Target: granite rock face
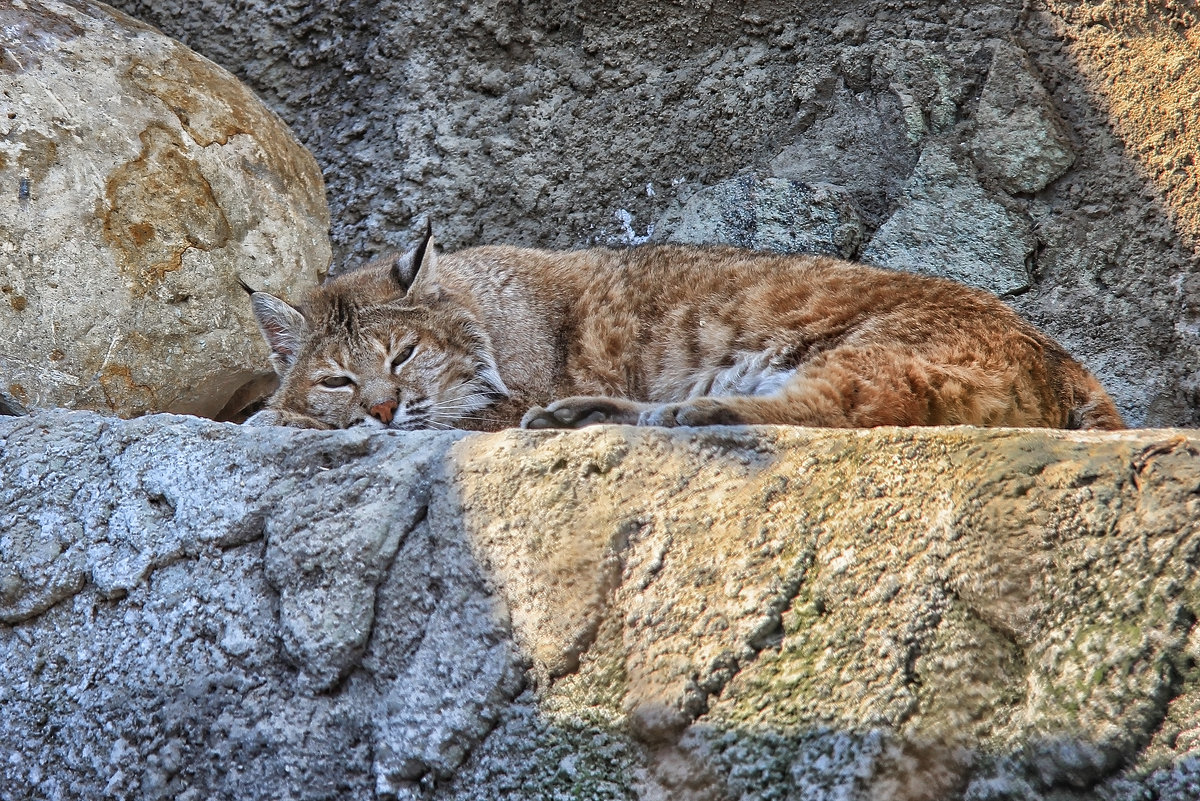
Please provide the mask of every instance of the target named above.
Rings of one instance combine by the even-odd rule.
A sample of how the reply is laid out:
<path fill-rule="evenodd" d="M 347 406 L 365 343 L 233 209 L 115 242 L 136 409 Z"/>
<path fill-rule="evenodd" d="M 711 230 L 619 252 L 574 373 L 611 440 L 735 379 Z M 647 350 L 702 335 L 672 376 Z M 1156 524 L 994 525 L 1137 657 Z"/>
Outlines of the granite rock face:
<path fill-rule="evenodd" d="M 981 94 L 978 110 L 973 121 L 976 131 L 972 140 L 974 158 L 980 169 L 993 178 L 1008 192 L 1014 194 L 1031 194 L 1041 191 L 1064 174 L 1074 162 L 1075 154 L 1068 130 L 1059 117 L 1049 94 L 1036 75 L 1027 55 L 1016 47 L 997 43 L 991 67 Z"/>
<path fill-rule="evenodd" d="M 850 202 L 863 227 L 859 249 L 891 265 L 980 278 L 1097 372 L 1131 424 L 1200 426 L 1200 172 L 1192 155 L 1200 150 L 1193 99 L 1200 94 L 1200 19 L 1193 4 L 999 0 L 902 0 L 841 4 L 812 0 L 643 3 L 493 0 L 478 2 L 367 0 L 335 6 L 306 0 L 117 0 L 122 8 L 159 26 L 240 75 L 288 121 L 320 161 L 330 188 L 338 269 L 408 243 L 431 216 L 441 241 L 452 248 L 497 242 L 558 248 L 699 236 L 757 243 L 758 195 L 725 191 L 750 181 L 829 188 Z M 949 150 L 959 150 L 958 168 L 929 183 L 917 165 Z M 811 248 L 811 238 L 789 234 L 766 245 Z M 819 218 L 824 206 L 787 212 L 791 220 Z M 908 220 L 930 236 L 905 238 L 896 231 Z M 958 269 L 980 258 L 987 269 Z"/>
<path fill-rule="evenodd" d="M 575 433 L 375 434 L 239 427 L 165 415 L 127 421 L 55 411 L 0 422 L 0 798 L 479 799 L 521 797 L 728 799 L 1193 799 L 1200 776 L 1200 634 L 1200 438 L 1178 430 L 1089 433 L 961 429 L 818 430 L 770 428 L 688 431 L 599 427 Z"/>
<path fill-rule="evenodd" d="M 328 215 L 320 169 L 283 123 L 230 74 L 176 42 L 102 4 L 72 0 L 14 1 L 0 8 L 0 286 L 0 388 L 27 407 L 65 406 L 130 416 L 158 410 L 217 416 L 228 403 L 249 402 L 270 376 L 239 279 L 292 297 L 316 283 L 329 261 Z"/>

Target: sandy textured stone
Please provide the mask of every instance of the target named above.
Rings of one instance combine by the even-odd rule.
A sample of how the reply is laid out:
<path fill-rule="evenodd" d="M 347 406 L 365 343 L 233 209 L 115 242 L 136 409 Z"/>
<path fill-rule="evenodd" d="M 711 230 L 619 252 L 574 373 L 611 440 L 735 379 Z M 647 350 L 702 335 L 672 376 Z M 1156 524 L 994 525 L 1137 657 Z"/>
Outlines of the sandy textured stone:
<path fill-rule="evenodd" d="M 100 4 L 72 0 L 14 1 L 0 8 L 0 178 L 5 197 L 0 216 L 0 386 L 26 406 L 96 409 L 128 416 L 161 410 L 216 415 L 240 389 L 266 376 L 264 346 L 253 338 L 253 320 L 237 279 L 291 296 L 314 284 L 329 262 L 328 216 L 319 169 L 282 123 L 230 74 L 167 37 Z"/>
<path fill-rule="evenodd" d="M 981 186 L 972 168 L 949 147 L 927 147 L 909 181 L 905 201 L 864 247 L 861 257 L 869 263 L 931 275 L 945 276 L 1004 296 L 1029 290 L 1032 279 L 1027 266 L 1036 244 L 1031 222 L 1011 202 Z"/>
<path fill-rule="evenodd" d="M 1193 798 L 1200 771 L 1197 613 L 1200 609 L 1200 438 L 1178 430 L 1084 433 L 959 429 L 832 431 L 788 428 L 665 430 L 602 427 L 574 433 L 364 433 L 245 428 L 165 415 L 126 421 L 56 411 L 0 421 L 0 743 L 0 797 L 291 798 L 534 798 L 1100 800 Z"/>

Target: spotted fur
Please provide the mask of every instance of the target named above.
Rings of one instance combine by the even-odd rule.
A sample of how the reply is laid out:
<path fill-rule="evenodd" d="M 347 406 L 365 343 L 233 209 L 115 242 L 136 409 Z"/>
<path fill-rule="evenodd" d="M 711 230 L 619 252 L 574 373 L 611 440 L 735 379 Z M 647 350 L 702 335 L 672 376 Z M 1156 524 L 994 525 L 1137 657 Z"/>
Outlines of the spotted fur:
<path fill-rule="evenodd" d="M 1118 410 L 1093 376 L 1054 342 L 994 297 L 951 281 L 873 268 L 821 256 L 762 254 L 733 249 L 664 246 L 555 252 L 509 247 L 483 247 L 438 255 L 427 240 L 408 254 L 377 261 L 325 283 L 298 310 L 265 293 L 254 293 L 253 306 L 282 383 L 266 411 L 267 421 L 332 429 L 362 424 L 403 429 L 453 427 L 491 430 L 519 424 L 532 428 L 575 427 L 601 422 L 664 426 L 767 423 L 846 427 L 961 424 L 1115 429 L 1123 426 Z"/>

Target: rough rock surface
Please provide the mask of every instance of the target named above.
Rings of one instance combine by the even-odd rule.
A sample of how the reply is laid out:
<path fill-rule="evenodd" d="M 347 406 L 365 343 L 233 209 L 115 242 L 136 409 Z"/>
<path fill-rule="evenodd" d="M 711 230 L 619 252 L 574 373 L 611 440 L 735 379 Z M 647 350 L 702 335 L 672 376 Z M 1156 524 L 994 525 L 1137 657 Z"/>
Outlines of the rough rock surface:
<path fill-rule="evenodd" d="M 129 797 L 198 799 L 561 798 L 1049 801 L 1195 798 L 1200 782 L 1200 577 L 1200 437 L 1178 430 L 1085 433 L 960 429 L 837 431 L 773 428 L 690 431 L 602 427 L 574 433 L 404 434 L 253 429 L 165 415 L 125 421 L 60 410 L 0 422 L 0 799 Z"/>
<path fill-rule="evenodd" d="M 282 122 L 230 74 L 176 42 L 102 4 L 77 0 L 14 0 L 0 6 L 0 370 L 0 387 L 25 406 L 97 409 L 127 416 L 161 410 L 215 415 L 245 386 L 252 392 L 269 371 L 239 279 L 291 296 L 316 283 L 329 261 L 328 214 L 319 168 Z"/>
<path fill-rule="evenodd" d="M 730 181 L 774 179 L 843 188 L 857 207 L 868 243 L 893 216 L 895 229 L 922 197 L 944 198 L 945 225 L 928 241 L 891 241 L 889 263 L 952 268 L 951 252 L 1001 254 L 1003 275 L 984 284 L 1014 294 L 1012 305 L 1056 337 L 1098 374 L 1133 424 L 1200 426 L 1200 171 L 1195 99 L 1200 93 L 1200 20 L 1194 3 L 1105 0 L 887 0 L 847 3 L 807 0 L 641 2 L 368 0 L 333 5 L 303 0 L 118 0 L 122 8 L 159 26 L 236 72 L 292 125 L 323 166 L 334 212 L 338 260 L 358 261 L 381 249 L 403 246 L 430 215 L 443 242 L 452 247 L 499 242 L 556 247 L 629 242 L 674 234 L 664 216 Z M 912 179 L 914 169 L 928 148 L 960 148 L 976 163 L 982 188 L 964 193 L 950 174 L 939 188 Z M 709 227 L 758 219 L 749 205 L 739 210 L 716 204 Z"/>
<path fill-rule="evenodd" d="M 1036 244 L 1032 223 L 1015 204 L 981 186 L 973 168 L 948 149 L 929 147 L 924 151 L 908 183 L 905 200 L 862 250 L 862 258 L 866 262 L 931 275 L 942 275 L 1003 296 L 1028 291 L 1032 278 L 1028 269 Z"/>
<path fill-rule="evenodd" d="M 862 224 L 849 193 L 839 187 L 815 186 L 777 178 L 759 179 L 748 177 L 730 180 L 695 193 L 682 208 L 669 210 L 656 224 L 656 230 L 667 232 L 663 239 L 670 242 L 707 245 L 724 244 L 751 249 L 784 252 L 816 252 L 845 258 L 857 253 L 863 232 Z"/>

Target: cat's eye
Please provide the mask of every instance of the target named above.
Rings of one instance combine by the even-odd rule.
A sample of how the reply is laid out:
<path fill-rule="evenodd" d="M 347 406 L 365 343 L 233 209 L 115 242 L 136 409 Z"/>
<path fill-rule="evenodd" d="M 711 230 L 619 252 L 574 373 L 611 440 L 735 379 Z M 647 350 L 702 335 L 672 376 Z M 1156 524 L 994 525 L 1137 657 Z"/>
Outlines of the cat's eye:
<path fill-rule="evenodd" d="M 347 376 L 342 375 L 328 377 L 320 381 L 321 385 L 327 388 L 342 388 L 350 385 L 354 382 Z"/>
<path fill-rule="evenodd" d="M 406 348 L 398 354 L 391 360 L 390 365 L 391 370 L 395 371 L 409 359 L 413 354 L 415 349 L 415 345 Z"/>

